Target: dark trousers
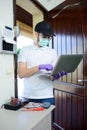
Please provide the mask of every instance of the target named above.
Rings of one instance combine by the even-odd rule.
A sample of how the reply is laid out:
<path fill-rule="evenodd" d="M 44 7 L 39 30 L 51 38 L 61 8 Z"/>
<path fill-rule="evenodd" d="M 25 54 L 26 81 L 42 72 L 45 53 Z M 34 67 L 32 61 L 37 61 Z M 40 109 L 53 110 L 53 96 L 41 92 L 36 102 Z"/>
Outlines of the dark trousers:
<path fill-rule="evenodd" d="M 43 99 L 29 99 L 29 102 L 33 102 L 40 103 L 49 102 L 54 105 L 54 98 L 47 98 Z"/>

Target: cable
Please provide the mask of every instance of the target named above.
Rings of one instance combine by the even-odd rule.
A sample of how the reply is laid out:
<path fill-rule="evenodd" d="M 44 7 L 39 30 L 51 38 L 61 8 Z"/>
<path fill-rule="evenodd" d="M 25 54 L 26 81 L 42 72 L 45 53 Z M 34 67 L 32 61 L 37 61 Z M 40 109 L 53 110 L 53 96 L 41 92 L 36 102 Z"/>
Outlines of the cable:
<path fill-rule="evenodd" d="M 77 2 L 79 3 L 71 4 L 67 5 L 56 14 L 52 17 L 52 19 L 56 18 L 62 11 L 69 7 L 79 6 L 78 5 L 82 2 Z"/>

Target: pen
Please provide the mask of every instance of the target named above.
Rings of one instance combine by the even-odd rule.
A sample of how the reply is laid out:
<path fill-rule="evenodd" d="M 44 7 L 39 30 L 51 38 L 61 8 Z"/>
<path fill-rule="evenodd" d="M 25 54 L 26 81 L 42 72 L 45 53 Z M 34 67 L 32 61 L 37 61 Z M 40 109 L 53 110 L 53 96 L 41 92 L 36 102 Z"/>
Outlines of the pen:
<path fill-rule="evenodd" d="M 42 107 L 34 107 L 30 108 L 28 107 L 22 110 L 23 111 L 43 111 L 45 109 Z"/>

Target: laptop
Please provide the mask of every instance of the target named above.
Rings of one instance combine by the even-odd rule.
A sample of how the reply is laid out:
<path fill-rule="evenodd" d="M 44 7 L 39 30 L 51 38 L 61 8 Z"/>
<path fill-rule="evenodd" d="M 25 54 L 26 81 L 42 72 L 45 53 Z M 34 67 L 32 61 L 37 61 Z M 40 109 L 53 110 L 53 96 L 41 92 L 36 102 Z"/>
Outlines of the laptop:
<path fill-rule="evenodd" d="M 83 58 L 83 54 L 73 54 L 69 55 L 60 55 L 57 60 L 55 65 L 52 71 L 44 71 L 44 74 L 48 76 L 51 76 L 61 72 L 64 71 L 68 73 L 71 73 L 75 71 L 75 70 L 78 66 Z"/>

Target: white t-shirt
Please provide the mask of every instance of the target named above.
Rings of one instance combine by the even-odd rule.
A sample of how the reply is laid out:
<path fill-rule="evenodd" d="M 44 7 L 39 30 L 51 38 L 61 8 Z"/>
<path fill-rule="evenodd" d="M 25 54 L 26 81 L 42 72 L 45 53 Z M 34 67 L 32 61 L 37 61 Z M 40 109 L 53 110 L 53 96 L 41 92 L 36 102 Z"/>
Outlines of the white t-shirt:
<path fill-rule="evenodd" d="M 22 96 L 27 98 L 36 99 L 48 98 L 52 98 L 53 96 L 53 90 L 52 81 L 50 80 L 48 80 L 48 78 L 44 76 L 42 76 L 40 71 L 38 71 L 38 72 L 31 76 L 24 78 L 23 77 L 24 85 L 23 92 Z M 54 49 L 52 49 L 46 46 L 44 47 L 40 47 L 40 48 L 36 46 L 33 44 L 34 45 L 27 46 L 22 48 L 19 54 L 18 58 L 18 62 L 26 62 L 27 64 L 27 68 L 30 68 L 37 65 L 44 64 L 50 64 L 54 66 L 54 65 L 56 61 L 57 55 Z"/>

